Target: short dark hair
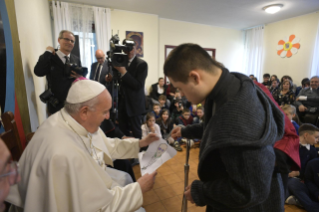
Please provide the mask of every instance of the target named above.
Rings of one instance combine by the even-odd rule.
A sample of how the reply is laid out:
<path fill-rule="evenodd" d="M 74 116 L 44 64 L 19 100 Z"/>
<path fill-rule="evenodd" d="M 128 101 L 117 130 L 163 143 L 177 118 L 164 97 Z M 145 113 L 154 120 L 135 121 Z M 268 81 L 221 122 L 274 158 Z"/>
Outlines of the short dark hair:
<path fill-rule="evenodd" d="M 306 85 L 310 86 L 310 82 L 309 78 L 304 78 L 301 82 L 302 86 L 306 86 Z"/>
<path fill-rule="evenodd" d="M 161 77 L 157 80 L 160 81 L 161 79 L 165 79 L 162 77 Z"/>
<path fill-rule="evenodd" d="M 267 78 L 265 77 L 270 78 L 270 74 L 266 73 L 263 75 L 263 78 Z"/>
<path fill-rule="evenodd" d="M 222 64 L 213 59 L 203 48 L 196 44 L 187 43 L 178 46 L 171 51 L 165 62 L 164 67 L 164 74 L 169 77 L 170 77 L 175 81 L 186 83 L 188 80 L 189 72 L 195 69 L 199 69 L 215 74 L 216 72 L 216 68 L 225 68 Z"/>
<path fill-rule="evenodd" d="M 278 79 L 277 75 L 273 75 L 270 77 L 275 77 L 275 79 Z"/>
<path fill-rule="evenodd" d="M 182 112 L 182 114 L 183 114 L 187 112 L 189 112 L 190 114 L 190 112 L 189 108 L 184 108 Z"/>
<path fill-rule="evenodd" d="M 251 76 L 254 77 L 254 74 L 250 74 L 249 77 Z"/>
<path fill-rule="evenodd" d="M 158 100 L 165 100 L 166 102 L 167 98 L 165 95 L 161 94 L 158 98 Z"/>
<path fill-rule="evenodd" d="M 281 79 L 281 83 L 284 83 L 282 82 L 286 79 L 288 79 L 293 82 L 292 78 L 288 75 L 284 75 Z"/>
<path fill-rule="evenodd" d="M 299 136 L 300 136 L 306 133 L 312 134 L 316 132 L 316 131 L 319 132 L 319 128 L 312 124 L 306 123 L 304 124 L 302 124 L 299 129 Z"/>
<path fill-rule="evenodd" d="M 154 103 L 153 106 L 154 109 L 154 106 L 159 106 L 160 108 L 160 104 L 158 103 Z"/>

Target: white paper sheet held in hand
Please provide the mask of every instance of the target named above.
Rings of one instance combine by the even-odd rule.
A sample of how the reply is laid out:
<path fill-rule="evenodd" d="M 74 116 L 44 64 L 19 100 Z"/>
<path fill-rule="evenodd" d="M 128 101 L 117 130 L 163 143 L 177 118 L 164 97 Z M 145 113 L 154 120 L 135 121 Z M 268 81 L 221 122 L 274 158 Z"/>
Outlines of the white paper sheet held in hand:
<path fill-rule="evenodd" d="M 161 139 L 157 141 L 150 144 L 146 152 L 143 152 L 139 153 L 139 158 L 142 176 L 146 174 L 147 173 L 151 174 L 152 173 L 156 170 L 164 163 L 176 155 L 176 150 L 168 144 L 165 140 Z"/>

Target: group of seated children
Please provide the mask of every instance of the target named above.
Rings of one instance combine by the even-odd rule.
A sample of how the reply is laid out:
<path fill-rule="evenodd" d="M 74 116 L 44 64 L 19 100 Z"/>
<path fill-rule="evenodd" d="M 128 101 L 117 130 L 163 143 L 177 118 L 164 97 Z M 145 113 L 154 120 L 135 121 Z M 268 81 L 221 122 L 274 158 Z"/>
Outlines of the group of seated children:
<path fill-rule="evenodd" d="M 180 142 L 182 142 L 182 137 L 175 140 L 170 136 L 170 133 L 175 126 L 180 126 L 184 127 L 190 125 L 194 123 L 199 123 L 203 122 L 204 116 L 204 111 L 202 106 L 193 105 L 189 108 L 184 108 L 185 104 L 178 96 L 179 92 L 178 91 L 174 94 L 177 95 L 175 100 L 173 99 L 171 110 L 169 110 L 167 105 L 166 96 L 162 95 L 159 96 L 159 104 L 157 103 L 153 104 L 153 111 L 146 114 L 146 122 L 141 126 L 142 130 L 142 138 L 146 136 L 151 132 L 156 133 L 160 137 L 167 141 L 170 144 L 178 151 L 182 151 L 182 148 L 180 146 Z"/>
<path fill-rule="evenodd" d="M 299 140 L 300 138 L 299 152 L 301 167 L 300 171 L 293 171 L 289 173 L 288 184 L 288 191 L 286 191 L 286 203 L 300 206 L 305 208 L 306 211 L 311 212 L 319 212 L 319 165 L 318 150 L 313 146 L 318 143 L 319 137 L 319 128 L 311 124 L 302 124 L 299 129 Z"/>

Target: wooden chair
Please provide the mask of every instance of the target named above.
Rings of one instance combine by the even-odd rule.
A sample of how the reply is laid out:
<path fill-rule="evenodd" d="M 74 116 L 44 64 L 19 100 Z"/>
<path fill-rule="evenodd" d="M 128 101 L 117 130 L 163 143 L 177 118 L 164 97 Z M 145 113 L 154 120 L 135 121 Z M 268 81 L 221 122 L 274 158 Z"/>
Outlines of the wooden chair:
<path fill-rule="evenodd" d="M 26 135 L 26 146 L 27 146 L 29 142 L 30 142 L 32 138 L 35 133 L 33 132 L 29 133 Z"/>
<path fill-rule="evenodd" d="M 1 139 L 4 141 L 8 148 L 11 153 L 12 157 L 13 160 L 18 161 L 20 158 L 22 154 L 22 147 L 16 123 L 14 119 L 14 116 L 12 112 L 8 111 L 8 112 L 3 113 L 1 117 L 3 125 L 5 132 L 0 135 Z"/>

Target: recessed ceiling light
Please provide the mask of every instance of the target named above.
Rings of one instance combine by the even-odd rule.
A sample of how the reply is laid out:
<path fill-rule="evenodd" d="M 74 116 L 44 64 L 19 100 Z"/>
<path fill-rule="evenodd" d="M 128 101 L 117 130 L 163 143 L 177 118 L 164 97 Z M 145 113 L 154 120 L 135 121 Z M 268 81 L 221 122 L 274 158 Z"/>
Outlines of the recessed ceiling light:
<path fill-rule="evenodd" d="M 267 6 L 266 6 L 261 9 L 265 10 L 265 12 L 272 14 L 276 13 L 276 12 L 280 11 L 283 6 L 282 4 L 275 4 Z"/>

